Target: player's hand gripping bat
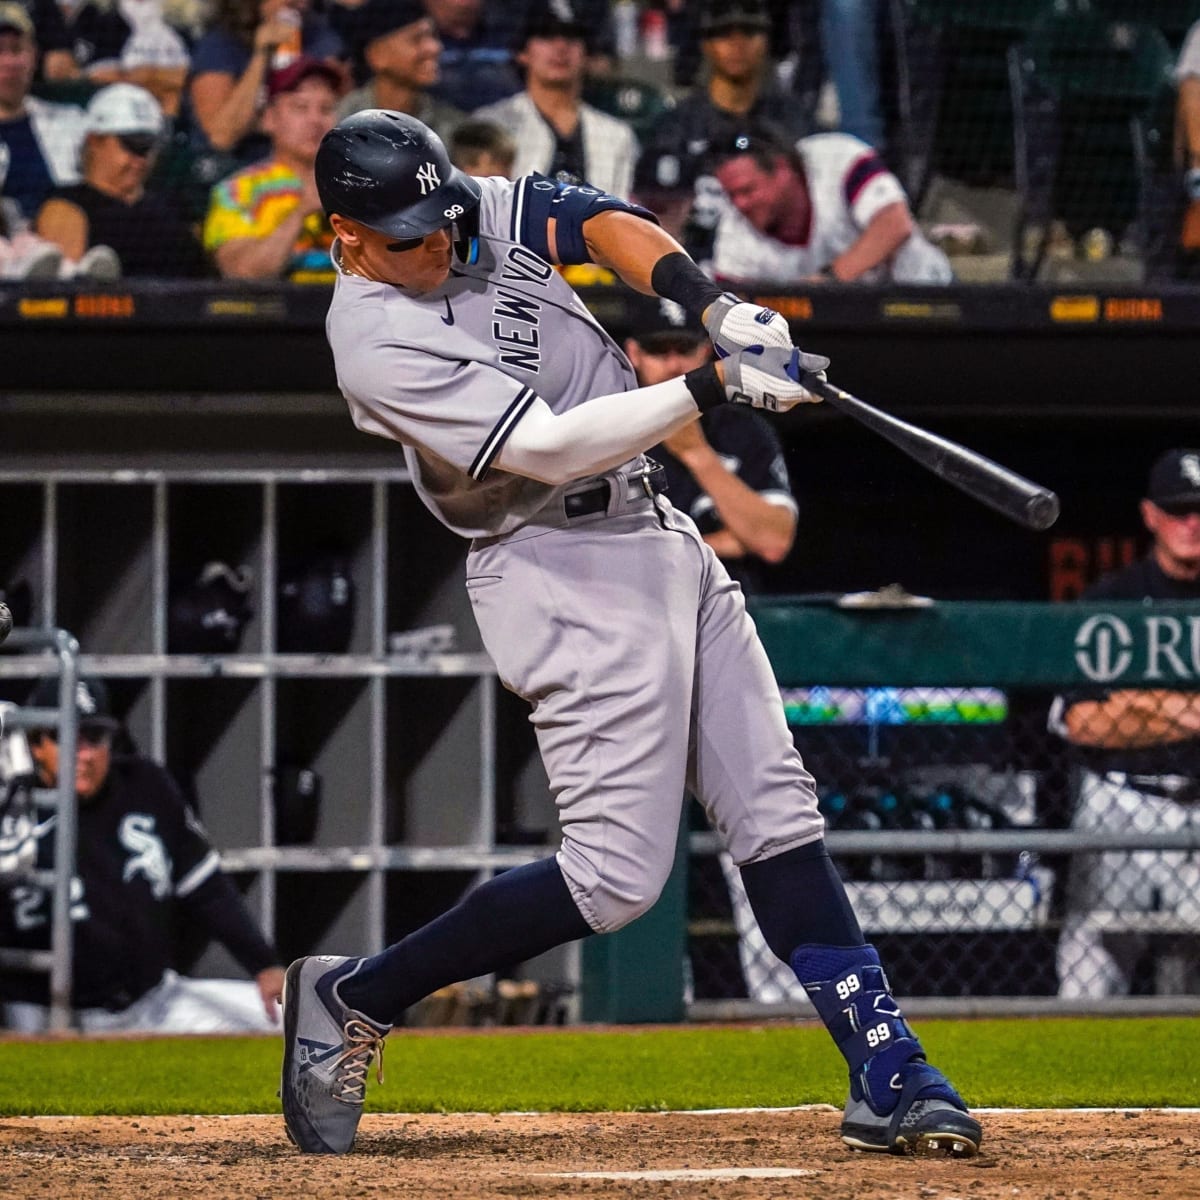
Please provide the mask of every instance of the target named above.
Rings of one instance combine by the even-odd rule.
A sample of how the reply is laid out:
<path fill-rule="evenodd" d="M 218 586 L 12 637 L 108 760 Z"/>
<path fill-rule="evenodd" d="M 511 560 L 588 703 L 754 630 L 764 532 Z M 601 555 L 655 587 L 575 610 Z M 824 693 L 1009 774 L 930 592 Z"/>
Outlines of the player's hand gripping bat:
<path fill-rule="evenodd" d="M 1059 516 L 1060 504 L 1056 494 L 986 457 L 959 444 L 879 410 L 818 376 L 809 375 L 804 380 L 805 388 L 886 439 L 918 463 L 969 495 L 1024 526 L 1038 531 L 1048 529 Z"/>

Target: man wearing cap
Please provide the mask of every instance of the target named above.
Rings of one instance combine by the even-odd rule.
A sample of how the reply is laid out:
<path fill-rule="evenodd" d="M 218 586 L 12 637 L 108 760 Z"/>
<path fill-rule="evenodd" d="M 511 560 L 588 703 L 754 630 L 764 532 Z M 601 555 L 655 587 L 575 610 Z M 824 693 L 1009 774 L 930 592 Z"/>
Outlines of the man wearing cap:
<path fill-rule="evenodd" d="M 135 1032 L 192 1033 L 271 1031 L 275 1026 L 283 976 L 278 957 L 254 923 L 232 882 L 223 874 L 217 854 L 168 772 L 145 757 L 115 754 L 112 740 L 119 729 L 104 681 L 85 677 L 77 685 L 78 749 L 74 770 L 78 809 L 78 855 L 71 913 L 73 923 L 72 1000 L 78 1026 L 85 1032 Z M 175 953 L 174 918 L 180 910 L 228 950 L 254 980 L 185 979 L 170 969 Z M 46 949 L 52 900 L 49 888 L 25 879 L 0 891 L 0 943 L 27 949 Z M 48 978 L 41 973 L 0 973 L 0 989 L 9 1028 L 36 1033 L 47 1026 Z M 30 749 L 42 788 L 55 787 L 61 769 L 56 728 L 30 733 Z M 42 809 L 36 829 L 39 871 L 53 869 L 57 814 Z M 34 707 L 57 708 L 59 680 L 52 677 L 41 680 L 27 702 Z"/>
<path fill-rule="evenodd" d="M 1114 688 L 1059 698 L 1052 711 L 1050 724 L 1072 744 L 1082 765 L 1079 797 L 1072 828 L 1086 832 L 1161 833 L 1200 828 L 1200 691 Z M 1145 934 L 1105 931 L 1096 913 L 1170 912 L 1194 927 L 1200 927 L 1200 863 L 1185 851 L 1137 850 L 1076 858 L 1072 867 L 1066 916 L 1056 955 L 1061 997 L 1075 999 L 1128 994 L 1135 969 L 1149 942 Z M 1083 600 L 1200 601 L 1200 449 L 1171 449 L 1159 457 L 1152 467 L 1140 515 L 1153 540 L 1149 553 L 1139 561 L 1103 577 L 1083 594 Z"/>
<path fill-rule="evenodd" d="M 0 194 L 14 200 L 24 220 L 32 220 L 43 201 L 55 187 L 73 183 L 78 179 L 78 153 L 85 131 L 84 112 L 75 106 L 47 102 L 29 95 L 38 64 L 33 22 L 25 8 L 14 0 L 0 0 L 0 176 L 3 180 Z"/>
<path fill-rule="evenodd" d="M 516 60 L 525 72 L 525 89 L 505 100 L 475 110 L 474 117 L 495 122 L 511 132 L 517 144 L 517 157 L 513 170 L 517 178 L 535 172 L 565 183 L 585 183 L 626 200 L 631 192 L 633 168 L 638 156 L 638 142 L 629 125 L 581 101 L 590 36 L 567 0 L 535 0 L 521 35 Z"/>
<path fill-rule="evenodd" d="M 447 141 L 453 129 L 464 118 L 464 113 L 428 93 L 439 79 L 439 58 L 442 47 L 432 21 L 419 0 L 368 0 L 358 11 L 353 27 L 356 60 L 365 82 L 346 96 L 338 106 L 338 119 L 367 108 L 378 108 L 404 112 L 416 117 Z"/>
<path fill-rule="evenodd" d="M 223 277 L 246 279 L 284 279 L 302 283 L 329 283 L 334 277 L 328 254 L 334 238 L 318 196 L 312 169 L 323 134 L 334 125 L 341 75 L 325 61 L 303 56 L 270 77 L 262 127 L 271 139 L 271 154 L 262 161 L 239 171 L 213 188 L 202 239 Z"/>
<path fill-rule="evenodd" d="M 711 257 L 712 237 L 721 211 L 722 191 L 706 165 L 711 147 L 727 141 L 756 120 L 774 119 L 792 140 L 810 131 L 810 119 L 794 96 L 779 89 L 773 80 L 769 43 L 771 22 L 764 0 L 705 0 L 700 9 L 698 27 L 702 53 L 708 70 L 707 82 L 663 116 L 648 135 L 637 170 L 643 180 L 669 181 L 679 176 L 694 180 L 694 197 L 686 246 L 700 262 Z"/>
<path fill-rule="evenodd" d="M 168 200 L 145 186 L 166 133 L 166 122 L 156 99 L 146 90 L 131 83 L 114 83 L 96 93 L 87 108 L 87 133 L 82 152 L 83 182 L 54 191 L 37 216 L 38 233 L 61 248 L 65 262 L 95 261 L 106 248 L 116 269 L 127 276 L 192 277 L 207 274 L 207 261 L 187 222 Z"/>

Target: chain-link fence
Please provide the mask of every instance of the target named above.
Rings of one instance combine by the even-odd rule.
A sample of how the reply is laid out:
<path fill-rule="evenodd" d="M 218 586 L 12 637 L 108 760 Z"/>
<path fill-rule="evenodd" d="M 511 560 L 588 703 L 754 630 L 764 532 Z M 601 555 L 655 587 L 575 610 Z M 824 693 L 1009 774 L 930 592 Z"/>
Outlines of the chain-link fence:
<path fill-rule="evenodd" d="M 869 614 L 782 602 L 759 607 L 758 620 L 781 682 L 786 710 L 805 763 L 817 780 L 828 844 L 867 937 L 879 947 L 899 993 L 947 999 L 1054 997 L 1078 1005 L 1120 998 L 1194 994 L 1200 979 L 1200 691 L 1200 609 L 1183 607 L 950 604 Z M 807 1003 L 791 972 L 765 946 L 732 863 L 695 808 L 689 886 L 689 946 L 693 1008 Z M 809 671 L 825 685 L 795 686 Z"/>

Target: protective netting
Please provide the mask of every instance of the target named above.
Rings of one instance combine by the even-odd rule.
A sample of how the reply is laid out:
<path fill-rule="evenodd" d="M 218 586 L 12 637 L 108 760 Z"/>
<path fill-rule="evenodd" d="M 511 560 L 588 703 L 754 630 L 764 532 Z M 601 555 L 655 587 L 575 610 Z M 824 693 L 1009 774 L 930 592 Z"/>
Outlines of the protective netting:
<path fill-rule="evenodd" d="M 1200 713 L 1200 695 L 1186 691 L 1143 692 L 1139 714 L 1114 715 L 1111 695 L 988 688 L 784 689 L 797 743 L 817 782 L 831 850 L 867 937 L 878 946 L 899 993 L 935 997 L 1058 996 L 1073 1000 L 1195 991 L 1200 924 L 1200 852 L 1185 845 L 1200 832 L 1200 793 L 1194 740 L 1163 743 L 1162 715 L 1178 708 Z M 763 943 L 733 864 L 708 833 L 694 834 L 689 885 L 689 950 L 695 1000 L 745 998 L 762 1003 L 803 1000 L 802 988 Z M 1021 848 L 1019 834 L 1036 842 L 1038 833 L 1050 834 L 1043 849 Z M 914 852 L 897 853 L 898 838 L 924 838 Z M 697 807 L 692 828 L 705 828 Z"/>
<path fill-rule="evenodd" d="M 436 26 L 409 58 L 384 58 L 380 45 L 421 18 L 408 4 L 293 0 L 305 13 L 299 46 L 281 43 L 249 0 L 140 0 L 114 5 L 96 0 L 58 7 L 22 2 L 30 30 L 15 16 L 0 31 L 11 68 L 0 99 L 0 278 L 218 277 L 328 283 L 331 234 L 311 182 L 311 162 L 321 130 L 356 108 L 405 104 L 451 142 L 466 121 L 461 164 L 481 174 L 543 172 L 638 198 L 665 213 L 672 189 L 696 187 L 696 213 L 714 204 L 711 148 L 742 127 L 766 118 L 789 139 L 824 132 L 848 132 L 870 144 L 903 185 L 927 233 L 949 253 L 959 280 L 1055 278 L 1079 270 L 1118 279 L 1188 275 L 1200 241 L 1200 45 L 1198 0 L 883 0 L 843 4 L 744 4 L 731 16 L 715 4 L 576 0 L 586 53 L 577 64 L 579 95 L 600 117 L 554 131 L 521 97 L 529 76 L 523 40 L 540 3 L 482 4 L 469 35 Z M 763 39 L 739 50 L 756 78 L 748 114 L 690 109 L 718 70 L 736 68 L 713 49 L 715 38 Z M 305 129 L 278 119 L 303 88 L 284 77 L 300 54 L 327 65 Z M 139 86 L 153 113 L 134 112 L 130 95 L 93 106 L 113 82 Z M 265 241 L 286 228 L 281 252 L 220 251 L 231 240 Z"/>

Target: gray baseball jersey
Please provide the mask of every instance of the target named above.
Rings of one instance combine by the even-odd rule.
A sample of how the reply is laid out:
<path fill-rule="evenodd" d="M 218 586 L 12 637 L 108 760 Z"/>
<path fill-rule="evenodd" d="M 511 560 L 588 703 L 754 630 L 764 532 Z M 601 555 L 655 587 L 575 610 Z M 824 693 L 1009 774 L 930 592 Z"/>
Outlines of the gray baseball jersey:
<path fill-rule="evenodd" d="M 341 273 L 326 323 L 339 383 L 358 429 L 401 442 L 420 498 L 444 524 L 467 538 L 510 534 L 552 500 L 555 489 L 535 480 L 490 468 L 510 432 L 537 396 L 558 414 L 598 396 L 630 390 L 637 382 L 628 360 L 557 271 L 514 237 L 519 221 L 517 184 L 491 177 L 481 182 L 479 257 L 473 266 L 456 262 L 445 285 L 422 295 Z"/>

